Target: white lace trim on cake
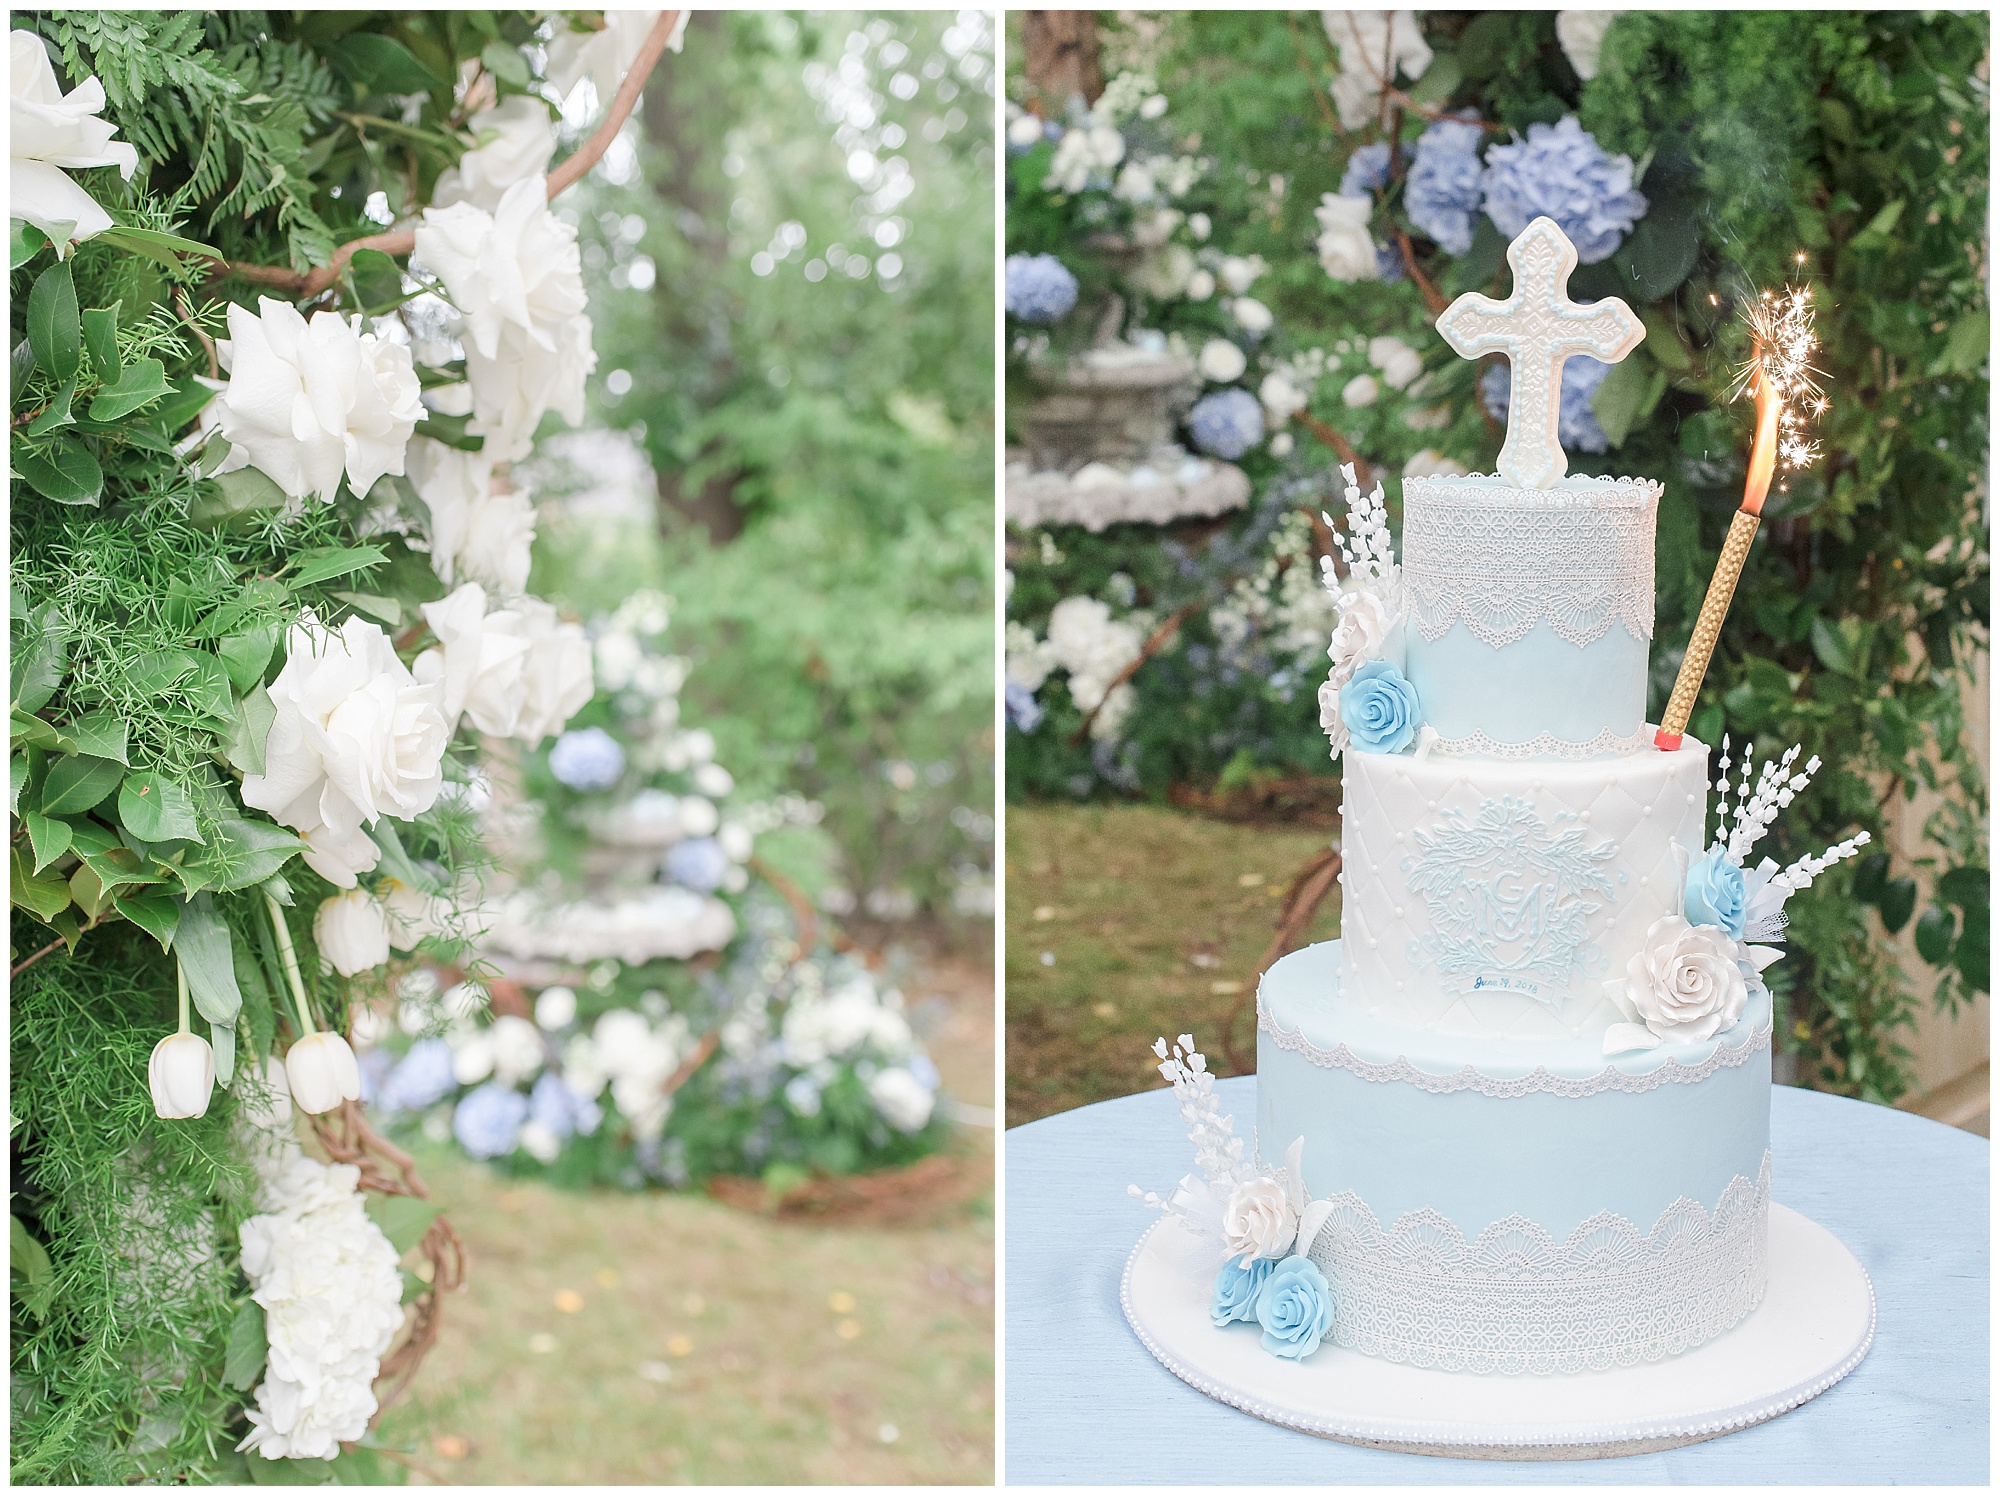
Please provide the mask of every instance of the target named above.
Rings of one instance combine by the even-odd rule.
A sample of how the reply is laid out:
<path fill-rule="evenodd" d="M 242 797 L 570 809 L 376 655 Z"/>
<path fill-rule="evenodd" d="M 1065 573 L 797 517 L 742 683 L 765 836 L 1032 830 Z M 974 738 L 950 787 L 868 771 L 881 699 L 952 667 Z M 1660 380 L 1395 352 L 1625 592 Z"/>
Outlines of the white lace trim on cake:
<path fill-rule="evenodd" d="M 1426 641 L 1436 642 L 1458 621 L 1492 648 L 1514 643 L 1545 621 L 1557 636 L 1579 647 L 1588 646 L 1619 622 L 1634 639 L 1650 640 L 1653 632 L 1655 515 L 1661 487 L 1649 481 L 1627 479 L 1589 492 L 1508 490 L 1489 498 L 1460 479 L 1410 479 L 1405 482 L 1404 572 L 1410 621 Z"/>
<path fill-rule="evenodd" d="M 1489 1374 L 1571 1374 L 1655 1361 L 1693 1348 L 1732 1328 L 1759 1305 L 1766 1289 L 1771 1156 L 1767 1149 L 1756 1182 L 1738 1174 L 1727 1186 L 1713 1213 L 1684 1196 L 1670 1204 L 1648 1234 L 1612 1211 L 1585 1220 L 1563 1243 L 1520 1214 L 1495 1222 L 1469 1244 L 1451 1220 L 1428 1208 L 1403 1215 L 1386 1233 L 1359 1196 L 1347 1191 L 1330 1198 L 1334 1211 L 1314 1241 L 1309 1255 L 1327 1276 L 1333 1296 L 1333 1344 L 1414 1366 Z"/>
<path fill-rule="evenodd" d="M 1320 1068 L 1345 1070 L 1370 1083 L 1404 1083 L 1434 1095 L 1469 1090 L 1497 1099 L 1513 1099 L 1532 1094 L 1551 1094 L 1568 1099 L 1581 1099 L 1609 1091 L 1642 1094 L 1664 1085 L 1702 1082 L 1722 1069 L 1740 1066 L 1772 1044 L 1772 1028 L 1768 1024 L 1753 1031 L 1746 1043 L 1734 1049 L 1720 1042 L 1705 1060 L 1687 1065 L 1669 1057 L 1649 1072 L 1633 1074 L 1611 1066 L 1586 1077 L 1562 1077 L 1541 1066 L 1516 1077 L 1490 1077 L 1470 1064 L 1449 1075 L 1423 1071 L 1402 1055 L 1387 1063 L 1364 1061 L 1342 1042 L 1330 1050 L 1313 1044 L 1298 1031 L 1281 1029 L 1259 999 L 1259 1027 L 1280 1048 L 1296 1053 Z"/>
<path fill-rule="evenodd" d="M 1507 760 L 1547 759 L 1586 760 L 1635 754 L 1652 743 L 1652 732 L 1644 725 L 1631 735 L 1620 735 L 1607 727 L 1588 740 L 1577 742 L 1561 739 L 1546 731 L 1525 742 L 1514 743 L 1495 739 L 1481 729 L 1460 737 L 1439 737 L 1431 745 L 1431 754 L 1445 756 L 1468 756 Z"/>

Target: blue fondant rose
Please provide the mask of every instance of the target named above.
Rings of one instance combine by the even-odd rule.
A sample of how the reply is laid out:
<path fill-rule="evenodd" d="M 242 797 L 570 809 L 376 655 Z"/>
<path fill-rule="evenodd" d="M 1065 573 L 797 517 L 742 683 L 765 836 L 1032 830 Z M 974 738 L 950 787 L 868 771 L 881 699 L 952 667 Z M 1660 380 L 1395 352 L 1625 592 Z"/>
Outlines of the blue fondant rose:
<path fill-rule="evenodd" d="M 1261 1344 L 1268 1353 L 1299 1360 L 1314 1353 L 1334 1325 L 1330 1287 L 1321 1270 L 1308 1257 L 1293 1255 L 1276 1264 L 1258 1292 L 1255 1307 L 1256 1318 L 1263 1331 Z"/>
<path fill-rule="evenodd" d="M 1712 852 L 1693 864 L 1688 873 L 1685 888 L 1685 918 L 1690 924 L 1717 926 L 1733 939 L 1742 939 L 1745 931 L 1747 902 L 1744 873 L 1719 852 Z"/>
<path fill-rule="evenodd" d="M 1366 753 L 1388 754 L 1400 752 L 1413 741 L 1421 722 L 1419 700 L 1415 689 L 1396 666 L 1384 661 L 1371 661 L 1360 666 L 1339 693 L 1340 718 L 1347 728 L 1352 746 Z"/>
<path fill-rule="evenodd" d="M 1233 1256 L 1223 1266 L 1216 1277 L 1211 1308 L 1212 1322 L 1219 1328 L 1234 1322 L 1250 1322 L 1255 1320 L 1259 1291 L 1277 1265 L 1276 1259 L 1266 1258 L 1254 1259 L 1247 1269 L 1240 1266 Z"/>

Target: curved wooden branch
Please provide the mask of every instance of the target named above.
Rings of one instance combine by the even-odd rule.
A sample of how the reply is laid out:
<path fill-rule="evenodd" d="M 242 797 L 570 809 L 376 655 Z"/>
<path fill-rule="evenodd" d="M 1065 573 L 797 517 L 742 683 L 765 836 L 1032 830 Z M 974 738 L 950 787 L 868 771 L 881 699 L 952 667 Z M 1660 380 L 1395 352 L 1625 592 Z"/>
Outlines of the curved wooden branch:
<path fill-rule="evenodd" d="M 648 76 L 663 52 L 681 14 L 676 10 L 663 11 L 644 41 L 602 121 L 588 140 L 548 176 L 548 198 L 552 200 L 574 183 L 602 158 L 634 109 Z M 409 255 L 414 249 L 414 230 L 404 229 L 367 236 L 342 245 L 327 264 L 305 274 L 288 268 L 216 261 L 222 269 L 251 281 L 290 291 L 302 299 L 312 299 L 330 287 L 360 250 L 377 250 L 393 257 Z"/>
<path fill-rule="evenodd" d="M 1336 453 L 1344 463 L 1351 465 L 1355 471 L 1357 484 L 1365 491 L 1373 486 L 1373 471 L 1348 440 L 1335 428 L 1300 410 L 1293 416 L 1317 439 Z"/>
<path fill-rule="evenodd" d="M 1241 1016 L 1253 1001 L 1263 974 L 1285 954 L 1308 926 L 1323 900 L 1335 885 L 1342 866 L 1341 852 L 1330 845 L 1313 858 L 1295 875 L 1287 891 L 1273 939 L 1266 948 L 1223 1025 L 1224 1051 L 1237 1074 L 1254 1073 L 1254 1051 L 1247 1059 L 1234 1036 Z"/>

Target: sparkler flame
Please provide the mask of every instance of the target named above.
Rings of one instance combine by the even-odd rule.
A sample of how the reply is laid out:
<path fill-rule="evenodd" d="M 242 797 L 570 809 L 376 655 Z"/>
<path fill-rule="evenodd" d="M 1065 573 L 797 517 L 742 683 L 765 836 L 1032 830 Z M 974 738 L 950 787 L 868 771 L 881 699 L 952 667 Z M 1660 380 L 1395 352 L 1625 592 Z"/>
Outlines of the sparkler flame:
<path fill-rule="evenodd" d="M 1778 465 L 1797 471 L 1819 458 L 1820 446 L 1809 434 L 1810 421 L 1824 414 L 1830 403 L 1824 396 L 1812 357 L 1817 348 L 1811 287 L 1787 287 L 1781 292 L 1764 291 L 1746 315 L 1752 336 L 1752 357 L 1740 368 L 1734 396 L 1751 395 L 1757 410 L 1757 425 L 1741 509 L 1759 515 Z"/>

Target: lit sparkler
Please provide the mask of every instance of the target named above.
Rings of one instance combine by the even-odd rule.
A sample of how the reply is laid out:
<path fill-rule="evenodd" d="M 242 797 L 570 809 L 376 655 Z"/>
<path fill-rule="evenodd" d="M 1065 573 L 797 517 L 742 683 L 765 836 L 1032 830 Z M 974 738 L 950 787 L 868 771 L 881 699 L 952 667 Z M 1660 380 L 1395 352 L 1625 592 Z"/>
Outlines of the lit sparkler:
<path fill-rule="evenodd" d="M 1808 427 L 1830 407 L 1812 359 L 1817 347 L 1811 289 L 1788 286 L 1782 293 L 1764 292 L 1746 316 L 1752 338 L 1752 354 L 1740 371 L 1733 395 L 1754 400 L 1757 419 L 1742 504 L 1733 519 L 1655 741 L 1664 752 L 1678 749 L 1749 550 L 1761 520 L 1761 511 L 1779 464 L 1789 471 L 1804 468 L 1817 459 L 1820 450 Z"/>

